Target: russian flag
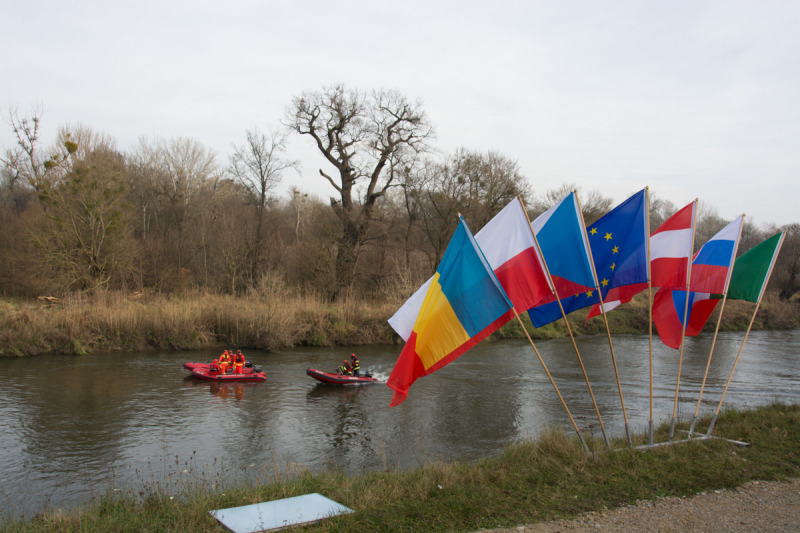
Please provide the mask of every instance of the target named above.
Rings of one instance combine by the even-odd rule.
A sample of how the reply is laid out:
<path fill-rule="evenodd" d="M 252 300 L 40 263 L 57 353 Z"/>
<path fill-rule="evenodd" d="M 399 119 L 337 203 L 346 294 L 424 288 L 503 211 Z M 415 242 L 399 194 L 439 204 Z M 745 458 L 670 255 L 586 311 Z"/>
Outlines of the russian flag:
<path fill-rule="evenodd" d="M 430 374 L 451 362 L 496 330 L 514 316 L 513 307 L 464 221 L 460 217 L 459 224 L 429 285 L 411 333 L 387 381 L 387 385 L 395 391 L 390 406 L 394 406 L 406 400 L 410 386 L 420 377 Z"/>
<path fill-rule="evenodd" d="M 531 228 L 520 199 L 515 198 L 475 235 L 475 239 L 509 298 L 518 310 L 527 310 L 552 292 L 539 256 Z M 432 277 L 412 295 L 388 321 L 391 326 L 404 340 L 408 340 L 431 282 Z"/>
<path fill-rule="evenodd" d="M 680 346 L 684 321 L 683 317 L 686 310 L 686 291 L 662 288 L 655 294 L 653 302 L 653 320 L 660 338 L 664 344 L 677 350 Z M 712 298 L 709 293 L 689 292 L 689 304 L 685 335 L 690 336 L 698 335 L 711 315 L 720 299 Z"/>
<path fill-rule="evenodd" d="M 694 256 L 692 264 L 688 314 L 686 322 L 685 336 L 695 336 L 699 334 L 719 301 L 719 298 L 711 298 L 710 294 L 724 294 L 727 290 L 730 270 L 734 260 L 743 222 L 742 214 L 711 238 Z M 666 345 L 676 349 L 680 346 L 681 333 L 686 302 L 686 290 L 671 290 L 663 288 L 656 293 L 653 304 L 653 320 L 662 341 Z"/>
<path fill-rule="evenodd" d="M 725 294 L 727 287 L 729 270 L 733 264 L 743 221 L 743 215 L 740 215 L 710 239 L 695 255 L 692 262 L 691 280 L 690 287 L 692 291 Z"/>
<path fill-rule="evenodd" d="M 696 199 L 676 213 L 662 224 L 650 236 L 651 282 L 653 286 L 685 289 L 687 285 L 687 276 L 688 262 L 692 252 L 692 234 L 695 217 Z"/>

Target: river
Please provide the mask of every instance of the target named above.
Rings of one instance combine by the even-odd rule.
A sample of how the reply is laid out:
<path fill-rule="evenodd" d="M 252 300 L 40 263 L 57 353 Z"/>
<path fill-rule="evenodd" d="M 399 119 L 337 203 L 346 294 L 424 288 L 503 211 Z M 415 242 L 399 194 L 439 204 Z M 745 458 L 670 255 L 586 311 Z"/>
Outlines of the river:
<path fill-rule="evenodd" d="M 263 367 L 269 377 L 266 383 L 219 385 L 190 378 L 182 366 L 183 361 L 209 361 L 218 354 L 209 352 L 100 354 L 0 360 L 0 466 L 4 477 L 0 492 L 0 513 L 5 516 L 31 516 L 45 509 L 72 508 L 111 491 L 142 492 L 158 489 L 174 495 L 197 484 L 223 487 L 238 482 L 260 483 L 307 470 L 316 472 L 335 467 L 352 474 L 369 471 L 413 468 L 434 460 L 470 460 L 499 453 L 506 445 L 539 435 L 545 428 L 562 428 L 573 437 L 572 425 L 528 341 L 484 342 L 445 368 L 414 383 L 404 404 L 389 409 L 392 391 L 383 384 L 342 387 L 321 384 L 304 374 L 308 367 L 331 371 L 352 351 L 358 352 L 363 369 L 372 369 L 377 378 L 388 378 L 401 346 L 360 346 L 356 348 L 300 348 L 277 353 L 247 352 L 248 359 Z M 800 330 L 751 333 L 725 401 L 725 406 L 750 407 L 774 402 L 800 403 Z M 570 340 L 560 339 L 535 343 L 585 438 L 601 438 L 597 417 Z M 613 342 L 630 430 L 645 433 L 649 419 L 648 342 L 647 336 L 614 336 Z M 608 436 L 624 437 L 624 417 L 606 336 L 576 339 Z M 711 334 L 687 340 L 680 384 L 679 419 L 691 420 L 711 344 Z M 653 363 L 654 423 L 669 421 L 673 410 L 679 354 L 655 341 Z M 726 332 L 718 338 L 701 407 L 700 416 L 714 412 L 744 334 Z"/>

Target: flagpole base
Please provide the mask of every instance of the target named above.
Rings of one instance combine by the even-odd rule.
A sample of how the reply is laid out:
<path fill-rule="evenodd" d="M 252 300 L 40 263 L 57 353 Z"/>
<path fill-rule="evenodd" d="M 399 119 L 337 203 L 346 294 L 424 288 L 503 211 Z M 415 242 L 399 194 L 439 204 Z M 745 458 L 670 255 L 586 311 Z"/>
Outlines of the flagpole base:
<path fill-rule="evenodd" d="M 649 445 L 653 446 L 654 440 L 654 427 L 652 419 L 650 420 L 649 421 L 648 427 L 649 439 Z"/>
<path fill-rule="evenodd" d="M 669 441 L 673 440 L 676 422 L 676 419 L 673 417 L 671 420 L 669 436 Z"/>
<path fill-rule="evenodd" d="M 697 419 L 697 416 L 694 416 L 691 423 L 688 433 L 688 437 L 690 440 L 693 436 L 694 431 Z"/>
<path fill-rule="evenodd" d="M 716 412 L 713 416 L 706 434 L 706 438 L 710 437 L 716 421 L 717 417 Z"/>

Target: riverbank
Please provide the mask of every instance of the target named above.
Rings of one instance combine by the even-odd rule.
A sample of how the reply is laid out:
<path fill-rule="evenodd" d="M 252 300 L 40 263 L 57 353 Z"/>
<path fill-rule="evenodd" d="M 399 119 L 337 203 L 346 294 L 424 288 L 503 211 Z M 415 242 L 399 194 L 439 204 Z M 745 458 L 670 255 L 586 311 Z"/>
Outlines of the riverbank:
<path fill-rule="evenodd" d="M 402 305 L 402 301 L 368 301 L 350 300 L 332 303 L 314 295 L 300 297 L 281 287 L 272 287 L 240 297 L 202 293 L 191 293 L 178 296 L 100 292 L 90 296 L 78 294 L 61 299 L 39 300 L 0 300 L 0 357 L 16 357 L 46 354 L 82 354 L 98 352 L 165 350 L 189 350 L 229 347 L 274 351 L 296 346 L 332 346 L 400 343 L 400 339 L 386 321 Z M 797 302 L 784 302 L 768 293 L 759 311 L 754 329 L 790 329 L 800 327 L 800 314 Z M 646 295 L 641 296 L 607 315 L 612 334 L 646 334 L 648 330 L 648 311 Z M 721 326 L 722 331 L 745 330 L 755 305 L 745 302 L 727 302 Z M 595 318 L 585 323 L 587 308 L 569 315 L 572 331 L 577 335 L 606 334 L 602 318 Z M 535 330 L 525 314 L 522 321 L 535 340 L 565 337 L 567 332 L 562 320 Z M 519 323 L 514 319 L 494 334 L 498 338 L 525 338 Z M 716 322 L 716 313 L 708 322 L 706 329 L 712 332 Z"/>
<path fill-rule="evenodd" d="M 576 440 L 566 438 L 561 432 L 550 432 L 538 440 L 509 446 L 501 455 L 472 463 L 435 463 L 407 472 L 387 471 L 349 477 L 337 472 L 280 478 L 262 486 L 216 489 L 208 484 L 188 484 L 184 494 L 171 494 L 156 486 L 125 494 L 113 492 L 79 510 L 69 512 L 49 511 L 31 520 L 1 524 L 7 532 L 79 531 L 225 531 L 207 512 L 213 509 L 232 507 L 317 492 L 351 508 L 356 512 L 310 526 L 303 531 L 474 531 L 539 523 L 673 496 L 677 498 L 738 487 L 750 481 L 785 480 L 800 477 L 800 406 L 778 404 L 753 410 L 724 412 L 715 425 L 715 439 L 681 442 L 644 451 L 629 448 L 624 440 L 613 441 L 613 451 L 608 451 L 600 440 L 588 441 L 593 453 L 588 455 Z M 655 442 L 667 441 L 669 428 L 665 425 L 657 430 Z M 634 435 L 634 444 L 645 444 L 646 435 Z M 748 442 L 749 446 L 741 447 L 727 439 Z M 698 425 L 704 429 L 708 423 L 707 418 Z"/>

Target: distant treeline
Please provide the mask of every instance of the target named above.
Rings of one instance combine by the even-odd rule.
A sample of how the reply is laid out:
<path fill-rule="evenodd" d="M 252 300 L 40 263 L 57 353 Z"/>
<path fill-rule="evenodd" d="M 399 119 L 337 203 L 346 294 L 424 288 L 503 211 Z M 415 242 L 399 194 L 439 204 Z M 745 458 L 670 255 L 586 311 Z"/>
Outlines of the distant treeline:
<path fill-rule="evenodd" d="M 326 301 L 401 302 L 431 275 L 442 256 L 461 212 L 475 233 L 517 194 L 523 199 L 532 220 L 575 187 L 568 184 L 556 190 L 534 191 L 513 158 L 493 151 L 462 148 L 451 154 L 437 154 L 432 144 L 434 131 L 420 106 L 394 91 L 365 92 L 334 86 L 295 97 L 283 121 L 287 128 L 266 133 L 250 129 L 226 161 L 219 161 L 212 149 L 188 138 L 143 140 L 126 154 L 116 148 L 115 139 L 82 126 L 61 126 L 54 146 L 41 146 L 42 116 L 36 111 L 25 117 L 12 108 L 6 116 L 18 142 L 3 151 L 0 187 L 0 287 L 6 297 L 66 296 L 104 291 L 173 295 L 212 294 L 237 296 L 277 292 Z M 298 165 L 285 156 L 286 136 L 295 134 L 316 145 L 322 157 L 320 168 L 307 169 L 309 188 L 322 179 L 335 188 L 337 197 L 324 200 L 295 189 L 282 198 L 274 193 L 282 177 Z M 800 224 L 787 225 L 787 237 L 769 286 L 770 292 L 787 302 L 800 288 Z M 593 190 L 578 192 L 587 225 L 613 207 L 613 200 Z M 697 248 L 727 223 L 710 206 L 701 204 L 695 241 Z M 744 225 L 740 254 L 782 228 Z M 650 193 L 651 229 L 681 208 Z"/>

